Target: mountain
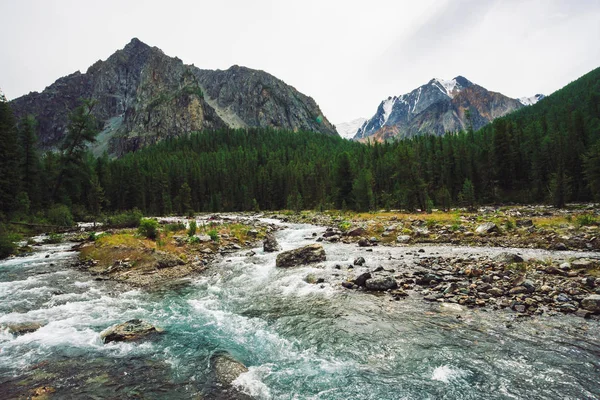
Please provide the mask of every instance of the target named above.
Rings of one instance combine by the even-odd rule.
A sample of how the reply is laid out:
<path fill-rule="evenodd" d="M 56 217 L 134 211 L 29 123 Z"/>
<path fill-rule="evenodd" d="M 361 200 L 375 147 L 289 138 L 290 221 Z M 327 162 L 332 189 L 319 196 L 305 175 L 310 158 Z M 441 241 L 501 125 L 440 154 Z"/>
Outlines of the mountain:
<path fill-rule="evenodd" d="M 353 139 L 356 134 L 358 130 L 367 120 L 361 117 L 348 122 L 340 123 L 335 125 L 337 131 L 342 138 L 349 139 Z"/>
<path fill-rule="evenodd" d="M 78 105 L 81 98 L 91 98 L 97 101 L 93 112 L 102 130 L 93 151 L 97 154 L 106 151 L 112 154 L 121 155 L 169 137 L 184 135 L 203 129 L 266 127 L 296 131 L 303 130 L 319 132 L 329 135 L 337 135 L 335 128 L 324 116 L 314 100 L 266 72 L 238 66 L 234 66 L 224 71 L 203 70 L 166 55 L 158 48 L 149 46 L 134 37 L 122 50 L 118 50 L 105 61 L 98 61 L 84 73 L 77 72 L 59 79 L 40 93 L 33 92 L 10 102 L 17 118 L 30 114 L 36 115 L 38 123 L 38 135 L 42 148 L 50 149 L 58 145 L 65 134 L 70 111 Z"/>
<path fill-rule="evenodd" d="M 523 105 L 527 106 L 536 104 L 539 101 L 546 97 L 542 94 L 536 94 L 536 95 L 529 97 L 522 97 L 518 99 Z"/>
<path fill-rule="evenodd" d="M 393 138 L 404 138 L 427 133 L 442 135 L 447 132 L 466 129 L 470 123 L 475 131 L 494 119 L 507 114 L 523 107 L 527 100 L 531 105 L 544 96 L 540 95 L 520 101 L 486 89 L 461 76 L 458 76 L 451 80 L 433 79 L 409 93 L 398 96 L 389 97 L 381 102 L 374 116 L 363 124 L 356 133 L 354 140 L 366 139 L 380 141 Z"/>

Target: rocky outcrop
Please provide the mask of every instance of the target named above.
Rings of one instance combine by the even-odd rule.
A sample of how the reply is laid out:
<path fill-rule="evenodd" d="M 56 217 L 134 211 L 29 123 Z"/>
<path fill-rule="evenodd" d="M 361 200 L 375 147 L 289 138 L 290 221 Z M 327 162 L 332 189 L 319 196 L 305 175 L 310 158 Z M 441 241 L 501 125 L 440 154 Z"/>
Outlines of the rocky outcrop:
<path fill-rule="evenodd" d="M 101 132 L 93 149 L 98 154 L 104 151 L 120 155 L 166 138 L 185 135 L 198 130 L 231 127 L 267 127 L 290 130 L 305 130 L 337 135 L 335 129 L 323 115 L 314 100 L 265 72 L 236 66 L 224 71 L 201 70 L 192 65 L 185 65 L 181 60 L 167 56 L 158 48 L 149 46 L 134 38 L 131 42 L 104 61 L 98 61 L 84 73 L 77 72 L 59 79 L 40 93 L 34 92 L 11 101 L 11 105 L 17 117 L 33 114 L 37 118 L 39 143 L 43 149 L 54 149 L 65 136 L 69 112 L 79 104 L 81 98 L 91 98 L 97 101 L 93 111 Z"/>
<path fill-rule="evenodd" d="M 127 341 L 135 341 L 163 332 L 163 330 L 152 325 L 145 321 L 138 319 L 133 319 L 126 322 L 112 326 L 102 332 L 100 336 L 104 343 Z"/>
<path fill-rule="evenodd" d="M 325 261 L 326 259 L 326 255 L 323 247 L 318 244 L 313 244 L 304 247 L 280 253 L 277 257 L 275 266 L 285 268 Z"/>

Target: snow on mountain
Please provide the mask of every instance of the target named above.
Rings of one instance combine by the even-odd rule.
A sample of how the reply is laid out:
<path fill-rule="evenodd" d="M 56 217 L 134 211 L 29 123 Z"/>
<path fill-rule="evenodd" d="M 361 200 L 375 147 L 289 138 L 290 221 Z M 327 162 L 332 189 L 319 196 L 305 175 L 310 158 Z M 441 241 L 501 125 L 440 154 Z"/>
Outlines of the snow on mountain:
<path fill-rule="evenodd" d="M 453 93 L 457 85 L 457 83 L 456 79 L 449 80 L 445 80 L 436 78 L 434 78 L 434 82 L 440 86 L 437 87 L 439 87 L 442 92 L 442 93 L 447 94 L 450 98 L 454 98 L 454 93 Z"/>
<path fill-rule="evenodd" d="M 337 124 L 335 124 L 338 134 L 343 138 L 348 139 L 352 139 L 356 134 L 358 130 L 367 120 L 366 118 L 358 118 L 351 121 Z"/>
<path fill-rule="evenodd" d="M 536 95 L 529 97 L 522 97 L 518 99 L 520 103 L 526 106 L 533 105 L 537 103 L 537 102 L 545 97 L 543 94 L 536 94 Z"/>

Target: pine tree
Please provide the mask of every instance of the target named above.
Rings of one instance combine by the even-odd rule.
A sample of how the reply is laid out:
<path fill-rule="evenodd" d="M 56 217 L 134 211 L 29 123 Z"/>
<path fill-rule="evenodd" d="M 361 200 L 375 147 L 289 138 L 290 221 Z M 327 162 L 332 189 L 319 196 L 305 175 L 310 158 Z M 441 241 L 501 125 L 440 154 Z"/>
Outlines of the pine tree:
<path fill-rule="evenodd" d="M 12 110 L 5 97 L 0 92 L 0 220 L 2 217 L 1 213 L 5 215 L 13 211 L 16 205 L 16 197 L 19 192 L 20 181 L 18 165 L 18 147 L 14 116 Z"/>
<path fill-rule="evenodd" d="M 40 162 L 36 147 L 37 141 L 36 130 L 37 123 L 34 116 L 30 115 L 22 120 L 20 125 L 19 134 L 21 153 L 20 171 L 23 184 L 22 188 L 36 209 L 39 204 L 40 199 L 39 186 L 39 174 Z"/>

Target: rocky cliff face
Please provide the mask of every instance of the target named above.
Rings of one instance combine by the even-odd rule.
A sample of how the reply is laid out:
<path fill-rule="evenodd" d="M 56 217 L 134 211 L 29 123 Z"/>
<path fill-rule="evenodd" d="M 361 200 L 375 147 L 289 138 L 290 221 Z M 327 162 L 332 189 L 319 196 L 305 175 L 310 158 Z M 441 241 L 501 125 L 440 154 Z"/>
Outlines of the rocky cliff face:
<path fill-rule="evenodd" d="M 435 79 L 407 94 L 391 97 L 383 101 L 379 106 L 375 115 L 364 123 L 355 136 L 354 140 L 370 140 L 381 141 L 394 138 L 404 138 L 422 134 L 429 134 L 442 135 L 447 132 L 452 132 L 467 128 L 468 124 L 472 124 L 474 129 L 478 129 L 496 118 L 507 114 L 524 106 L 520 101 L 488 90 L 471 82 L 463 77 L 459 76 L 449 81 Z"/>
<path fill-rule="evenodd" d="M 309 130 L 337 136 L 335 129 L 323 115 L 313 99 L 300 93 L 292 87 L 264 72 L 236 66 L 224 71 L 209 71 L 186 65 L 179 59 L 166 56 L 160 49 L 147 45 L 134 38 L 125 48 L 116 52 L 105 61 L 98 61 L 83 74 L 78 72 L 60 79 L 40 93 L 33 92 L 10 102 L 18 118 L 31 113 L 37 117 L 41 147 L 48 149 L 55 147 L 65 135 L 69 111 L 78 106 L 80 98 L 92 98 L 98 102 L 93 111 L 102 129 L 93 151 L 120 155 L 168 137 L 184 135 L 194 131 L 227 127 L 269 127 L 293 130 Z"/>

